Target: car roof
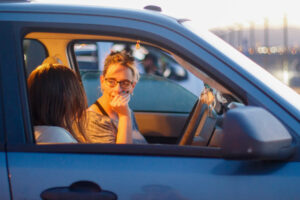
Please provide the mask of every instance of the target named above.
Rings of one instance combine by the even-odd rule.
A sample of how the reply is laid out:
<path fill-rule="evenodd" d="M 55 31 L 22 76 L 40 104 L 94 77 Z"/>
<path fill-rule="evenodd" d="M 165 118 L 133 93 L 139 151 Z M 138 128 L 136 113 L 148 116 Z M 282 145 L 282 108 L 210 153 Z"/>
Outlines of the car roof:
<path fill-rule="evenodd" d="M 11 12 L 34 13 L 54 13 L 71 14 L 94 15 L 116 17 L 139 19 L 142 21 L 146 21 L 151 22 L 160 23 L 160 21 L 167 21 L 175 23 L 178 23 L 178 20 L 173 17 L 164 14 L 157 11 L 141 9 L 124 8 L 110 7 L 99 5 L 75 4 L 67 4 L 47 3 L 23 1 L 14 1 L 10 2 L 0 3 L 0 12 Z"/>

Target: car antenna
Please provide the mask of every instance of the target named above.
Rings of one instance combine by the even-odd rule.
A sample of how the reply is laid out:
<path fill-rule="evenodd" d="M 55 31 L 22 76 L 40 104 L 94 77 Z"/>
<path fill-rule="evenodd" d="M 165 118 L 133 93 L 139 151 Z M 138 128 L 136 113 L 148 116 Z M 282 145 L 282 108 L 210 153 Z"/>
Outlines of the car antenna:
<path fill-rule="evenodd" d="M 148 5 L 143 8 L 146 10 L 150 10 L 159 12 L 163 12 L 162 11 L 161 7 L 153 5 Z"/>
<path fill-rule="evenodd" d="M 178 19 L 178 21 L 177 19 L 178 23 L 183 24 L 181 23 L 188 21 L 192 21 L 190 19 L 184 18 L 182 19 Z"/>

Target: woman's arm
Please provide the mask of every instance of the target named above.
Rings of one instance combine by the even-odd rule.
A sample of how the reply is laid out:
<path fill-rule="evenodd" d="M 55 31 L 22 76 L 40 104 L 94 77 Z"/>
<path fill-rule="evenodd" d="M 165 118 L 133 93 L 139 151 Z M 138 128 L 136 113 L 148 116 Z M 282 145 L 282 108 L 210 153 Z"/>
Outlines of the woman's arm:
<path fill-rule="evenodd" d="M 114 98 L 111 102 L 110 104 L 112 108 L 118 115 L 119 122 L 118 123 L 118 130 L 116 138 L 116 143 L 121 144 L 131 144 L 132 142 L 132 124 L 131 113 L 128 104 L 130 100 L 130 95 L 128 94 L 124 94 L 126 95 L 119 95 Z"/>
<path fill-rule="evenodd" d="M 129 116 L 125 115 L 120 115 L 122 116 L 119 116 L 118 130 L 116 139 L 116 143 L 119 144 L 131 144 L 132 142 L 132 124 L 131 119 L 132 121 L 130 114 Z"/>

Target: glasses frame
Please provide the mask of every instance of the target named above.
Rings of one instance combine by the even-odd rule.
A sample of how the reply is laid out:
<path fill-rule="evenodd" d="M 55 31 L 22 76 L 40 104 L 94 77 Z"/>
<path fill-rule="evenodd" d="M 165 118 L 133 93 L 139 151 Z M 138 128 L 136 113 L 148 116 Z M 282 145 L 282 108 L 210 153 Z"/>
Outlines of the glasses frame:
<path fill-rule="evenodd" d="M 118 83 L 122 89 L 129 89 L 130 87 L 131 85 L 132 87 L 133 81 L 128 80 L 124 80 L 118 81 L 113 78 L 106 78 L 104 79 L 107 86 L 111 88 L 113 88 L 117 86 Z M 109 85 L 108 80 L 116 81 L 114 82 L 117 83 L 113 85 L 115 86 Z M 123 85 L 121 84 L 128 81 L 130 84 L 129 83 L 128 87 L 121 86 Z"/>

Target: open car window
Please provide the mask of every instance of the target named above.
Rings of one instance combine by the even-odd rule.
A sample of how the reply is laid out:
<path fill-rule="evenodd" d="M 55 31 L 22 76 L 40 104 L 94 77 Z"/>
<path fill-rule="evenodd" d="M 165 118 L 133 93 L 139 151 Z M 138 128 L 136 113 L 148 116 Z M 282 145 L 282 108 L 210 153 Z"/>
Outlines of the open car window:
<path fill-rule="evenodd" d="M 157 46 L 146 42 L 133 40 L 101 40 L 89 39 L 88 35 L 76 36 L 74 40 L 71 35 L 58 33 L 54 43 L 53 41 L 55 37 L 51 34 L 51 40 L 47 41 L 47 33 L 30 33 L 24 41 L 24 47 L 26 54 L 28 51 L 28 41 L 37 41 L 30 51 L 42 51 L 38 54 L 32 54 L 38 65 L 45 59 L 46 55 L 54 55 L 64 64 L 68 66 L 78 73 L 85 90 L 89 106 L 95 102 L 101 95 L 100 82 L 100 75 L 102 74 L 105 57 L 112 51 L 126 51 L 133 56 L 140 75 L 140 79 L 135 88 L 134 93 L 129 104 L 134 113 L 140 133 L 144 136 L 149 144 L 163 144 L 186 145 L 219 147 L 222 134 L 221 128 L 222 120 L 222 116 L 231 102 L 241 102 L 230 91 L 196 67 L 175 54 Z M 202 94 L 208 91 L 213 94 L 214 100 L 207 105 L 202 106 Z M 27 56 L 24 57 L 28 73 L 34 69 L 34 63 L 29 66 Z M 190 137 L 189 133 L 192 129 L 193 137 Z M 233 107 L 244 105 L 242 104 L 235 104 Z M 32 40 L 41 37 L 42 35 L 42 40 Z M 151 58 L 152 65 L 149 64 Z"/>

